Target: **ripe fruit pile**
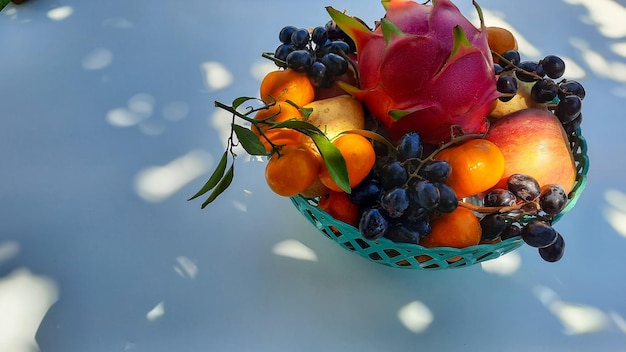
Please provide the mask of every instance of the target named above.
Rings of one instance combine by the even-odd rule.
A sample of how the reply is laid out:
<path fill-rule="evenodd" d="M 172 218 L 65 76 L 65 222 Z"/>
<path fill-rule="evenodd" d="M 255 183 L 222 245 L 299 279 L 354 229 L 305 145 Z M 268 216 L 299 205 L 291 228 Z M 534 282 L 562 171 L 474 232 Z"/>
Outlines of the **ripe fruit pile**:
<path fill-rule="evenodd" d="M 236 98 L 231 106 L 216 102 L 217 106 L 232 113 L 234 138 L 230 137 L 228 147 L 211 178 L 192 199 L 213 190 L 203 207 L 214 200 L 233 180 L 233 163 L 226 172 L 229 153 L 234 160 L 233 146 L 241 144 L 249 154 L 268 156 L 265 178 L 271 190 L 281 196 L 307 198 L 335 219 L 354 226 L 364 240 L 418 245 L 428 248 L 462 248 L 520 238 L 538 251 L 542 258 L 553 263 L 563 257 L 564 239 L 552 226 L 570 202 L 586 171 L 574 157 L 574 141 L 580 138 L 581 109 L 585 91 L 580 82 L 563 79 L 565 62 L 552 54 L 537 62 L 522 61 L 513 34 L 504 28 L 484 26 L 476 29 L 449 0 L 432 1 L 432 6 L 404 0 L 382 0 L 387 14 L 370 29 L 362 20 L 327 7 L 331 19 L 325 25 L 309 29 L 288 25 L 279 31 L 276 51 L 263 54 L 278 66 L 261 81 L 259 98 Z M 244 120 L 249 126 L 235 124 L 236 117 Z M 257 104 L 241 112 L 243 103 Z"/>

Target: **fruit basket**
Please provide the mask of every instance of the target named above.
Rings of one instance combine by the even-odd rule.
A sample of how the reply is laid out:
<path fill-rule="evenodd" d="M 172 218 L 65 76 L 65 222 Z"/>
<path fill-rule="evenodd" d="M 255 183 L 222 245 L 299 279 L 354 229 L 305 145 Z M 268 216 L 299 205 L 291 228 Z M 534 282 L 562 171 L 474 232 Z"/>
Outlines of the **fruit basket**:
<path fill-rule="evenodd" d="M 330 19 L 325 25 L 312 28 L 282 27 L 277 49 L 261 55 L 278 66 L 262 79 L 258 97 L 237 97 L 230 105 L 215 101 L 215 106 L 232 114 L 231 131 L 226 150 L 208 181 L 190 200 L 211 192 L 201 208 L 213 202 L 232 183 L 237 147 L 242 147 L 248 154 L 267 158 L 264 179 L 274 193 L 289 198 L 298 211 L 324 235 L 343 248 L 370 261 L 392 267 L 436 270 L 465 267 L 500 257 L 526 244 L 537 249 L 541 258 L 550 263 L 561 259 L 565 249 L 564 237 L 552 226 L 574 207 L 584 189 L 589 165 L 587 146 L 581 129 L 584 88 L 580 82 L 564 78 L 565 62 L 558 56 L 548 55 L 538 61 L 522 60 L 514 35 L 505 28 L 486 26 L 479 4 L 473 2 L 481 23 L 477 29 L 450 0 L 438 0 L 423 4 L 407 0 L 381 0 L 386 14 L 371 27 L 359 18 L 326 6 Z"/>
<path fill-rule="evenodd" d="M 373 262 L 391 267 L 435 270 L 466 267 L 482 262 L 494 259 L 517 249 L 525 243 L 520 237 L 510 238 L 497 243 L 483 244 L 462 248 L 441 247 L 433 248 L 428 248 L 415 244 L 397 243 L 384 238 L 372 241 L 363 238 L 359 230 L 355 227 L 335 219 L 317 206 L 318 200 L 300 196 L 290 197 L 294 205 L 302 215 L 314 225 L 320 232 L 343 248 Z M 579 128 L 576 133 L 572 135 L 571 142 L 577 169 L 576 183 L 569 196 L 569 200 L 565 208 L 554 218 L 554 223 L 573 208 L 585 188 L 587 171 L 589 166 L 586 142 Z"/>

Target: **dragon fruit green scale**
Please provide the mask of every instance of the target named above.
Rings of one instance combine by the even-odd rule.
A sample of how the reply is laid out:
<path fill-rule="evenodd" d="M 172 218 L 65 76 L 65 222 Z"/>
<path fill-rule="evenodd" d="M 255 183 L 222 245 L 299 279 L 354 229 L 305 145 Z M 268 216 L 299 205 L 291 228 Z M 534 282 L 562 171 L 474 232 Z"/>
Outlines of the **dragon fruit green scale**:
<path fill-rule="evenodd" d="M 450 0 L 432 0 L 432 6 L 404 0 L 382 0 L 387 13 L 373 31 L 356 19 L 330 7 L 326 8 L 335 23 L 355 41 L 357 49 L 356 64 L 359 76 L 359 87 L 340 82 L 342 88 L 363 102 L 370 112 L 388 128 L 392 138 L 397 138 L 409 131 L 417 131 L 425 142 L 435 144 L 449 141 L 453 127 L 459 127 L 465 133 L 480 133 L 486 131 L 486 117 L 498 96 L 492 58 L 481 16 L 481 28 L 477 29 Z M 476 5 L 480 16 L 480 8 Z"/>

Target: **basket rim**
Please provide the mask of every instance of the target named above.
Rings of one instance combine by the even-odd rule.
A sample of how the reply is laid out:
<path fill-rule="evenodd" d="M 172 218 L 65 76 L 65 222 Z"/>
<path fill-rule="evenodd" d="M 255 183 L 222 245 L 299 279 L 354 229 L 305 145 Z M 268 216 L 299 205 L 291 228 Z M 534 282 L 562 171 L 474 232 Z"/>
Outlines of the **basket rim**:
<path fill-rule="evenodd" d="M 443 246 L 435 247 L 425 247 L 419 244 L 395 242 L 385 237 L 374 240 L 370 240 L 362 238 L 364 242 L 381 244 L 379 245 L 387 244 L 389 248 L 399 248 L 413 250 L 418 249 L 422 252 L 432 252 L 434 253 L 440 251 L 454 252 L 459 254 L 476 249 L 491 248 L 498 247 L 504 243 L 506 244 L 521 241 L 519 237 L 508 238 L 508 239 L 493 243 L 482 243 L 461 248 Z M 322 212 L 332 219 L 332 216 L 315 205 L 310 203 L 317 201 L 314 199 L 305 197 L 301 195 L 295 195 L 297 196 L 290 197 L 294 203 L 306 202 L 309 206 L 314 207 L 317 211 Z M 352 225 L 333 218 L 334 221 L 341 222 L 345 227 L 349 227 L 354 231 L 359 232 L 359 229 Z"/>

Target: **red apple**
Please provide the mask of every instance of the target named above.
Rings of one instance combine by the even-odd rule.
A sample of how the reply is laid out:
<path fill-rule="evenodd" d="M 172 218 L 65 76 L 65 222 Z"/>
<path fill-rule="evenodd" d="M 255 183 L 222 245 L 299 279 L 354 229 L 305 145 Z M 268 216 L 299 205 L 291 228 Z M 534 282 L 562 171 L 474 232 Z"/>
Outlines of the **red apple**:
<path fill-rule="evenodd" d="M 573 188 L 577 173 L 572 151 L 569 146 L 568 138 L 558 118 L 548 110 L 530 108 L 515 112 L 494 121 L 489 128 L 484 138 L 499 146 L 504 156 L 505 162 L 505 170 L 502 178 L 494 188 L 506 188 L 506 182 L 509 176 L 516 173 L 529 175 L 535 178 L 541 186 L 548 184 L 560 184 L 568 193 Z"/>

